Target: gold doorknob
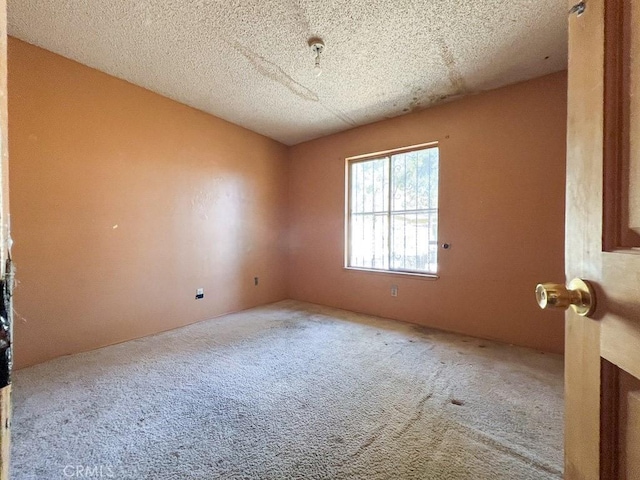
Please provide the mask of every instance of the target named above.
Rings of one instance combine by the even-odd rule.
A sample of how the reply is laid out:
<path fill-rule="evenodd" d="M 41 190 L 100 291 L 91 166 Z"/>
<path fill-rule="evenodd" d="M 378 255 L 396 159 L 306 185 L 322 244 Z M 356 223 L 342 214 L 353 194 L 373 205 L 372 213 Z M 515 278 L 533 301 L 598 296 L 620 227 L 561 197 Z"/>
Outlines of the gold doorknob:
<path fill-rule="evenodd" d="M 595 311 L 596 301 L 593 287 L 587 282 L 578 278 L 572 279 L 567 288 L 561 284 L 546 283 L 537 285 L 536 290 L 536 298 L 539 306 L 543 309 L 552 309 L 557 308 L 562 309 L 566 309 L 570 307 L 579 315 L 584 316 L 589 316 Z"/>

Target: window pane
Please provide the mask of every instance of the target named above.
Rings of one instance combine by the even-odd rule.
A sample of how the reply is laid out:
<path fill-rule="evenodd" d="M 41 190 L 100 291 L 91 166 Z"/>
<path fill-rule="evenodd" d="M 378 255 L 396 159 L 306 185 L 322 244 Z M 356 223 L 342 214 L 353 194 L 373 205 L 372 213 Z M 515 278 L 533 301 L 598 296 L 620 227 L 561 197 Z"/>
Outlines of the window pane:
<path fill-rule="evenodd" d="M 350 255 L 348 261 L 350 266 L 379 269 L 437 273 L 438 186 L 439 154 L 437 146 L 422 149 L 364 161 L 357 161 L 350 164 L 350 202 L 349 243 Z"/>
<path fill-rule="evenodd" d="M 395 270 L 402 270 L 437 273 L 437 212 L 393 214 L 391 228 L 391 262 L 390 269 Z"/>
<path fill-rule="evenodd" d="M 361 163 L 354 163 L 350 165 L 350 204 L 351 212 L 362 212 L 363 210 L 363 169 Z"/>
<path fill-rule="evenodd" d="M 358 162 L 351 165 L 351 209 L 352 213 L 362 213 L 385 212 L 388 208 L 388 158 L 382 158 L 369 161 Z"/>
<path fill-rule="evenodd" d="M 419 192 L 418 185 L 418 152 L 410 152 L 391 156 L 392 166 L 392 211 L 414 210 L 417 208 L 418 200 L 417 196 Z"/>
<path fill-rule="evenodd" d="M 351 251 L 350 266 L 365 268 L 388 269 L 388 216 L 383 214 L 356 214 L 351 217 Z"/>
<path fill-rule="evenodd" d="M 392 211 L 416 210 L 431 208 L 437 208 L 438 188 L 438 148 L 430 148 L 429 149 L 393 155 L 391 159 L 392 165 L 392 180 L 391 184 L 392 194 Z"/>
<path fill-rule="evenodd" d="M 438 148 L 431 148 L 423 153 L 426 158 L 425 161 L 425 167 L 428 172 L 429 181 L 428 182 L 429 186 L 428 190 L 429 204 L 429 208 L 438 208 L 438 198 L 439 176 L 439 152 Z"/>
<path fill-rule="evenodd" d="M 422 209 L 437 208 L 438 204 L 438 151 L 437 147 L 417 152 L 416 167 L 417 176 L 416 189 L 417 203 L 416 209 Z"/>
<path fill-rule="evenodd" d="M 391 182 L 391 200 L 392 198 L 391 210 L 398 211 L 405 210 L 406 206 L 407 176 L 407 169 L 406 156 L 402 154 L 391 156 L 392 181 Z"/>

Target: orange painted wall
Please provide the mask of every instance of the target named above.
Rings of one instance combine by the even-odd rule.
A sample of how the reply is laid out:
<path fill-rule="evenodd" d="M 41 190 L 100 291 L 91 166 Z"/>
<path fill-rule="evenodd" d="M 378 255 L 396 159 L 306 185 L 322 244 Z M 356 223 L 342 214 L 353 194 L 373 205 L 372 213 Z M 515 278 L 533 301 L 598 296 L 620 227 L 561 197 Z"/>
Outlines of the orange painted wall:
<path fill-rule="evenodd" d="M 131 339 L 289 297 L 553 351 L 563 350 L 563 314 L 540 312 L 532 294 L 537 281 L 563 280 L 566 73 L 559 73 L 287 148 L 277 142 L 23 42 L 9 38 L 9 119 L 12 232 L 19 284 L 15 292 L 15 360 L 18 368 L 63 355 Z M 451 251 L 440 251 L 440 279 L 434 280 L 344 270 L 344 157 L 439 140 L 441 157 L 440 241 L 452 243 Z M 195 288 L 205 287 L 205 299 L 194 300 Z M 390 284 L 399 285 L 399 297 L 390 297 Z M 253 276 L 260 276 L 259 287 L 253 286 Z"/>
<path fill-rule="evenodd" d="M 474 96 L 416 113 L 384 121 L 295 146 L 290 151 L 290 244 L 288 291 L 291 298 L 392 318 L 463 333 L 556 352 L 563 351 L 564 322 L 562 313 L 539 311 L 534 298 L 535 285 L 542 281 L 562 281 L 564 277 L 564 203 L 566 120 L 566 73 L 560 73 Z M 440 148 L 440 242 L 449 242 L 453 248 L 439 251 L 440 279 L 434 280 L 344 270 L 345 157 L 391 149 L 438 140 Z M 390 297 L 391 284 L 399 285 L 398 298 Z"/>
<path fill-rule="evenodd" d="M 288 159 L 286 147 L 274 141 L 16 39 L 9 39 L 9 101 L 11 212 L 14 257 L 19 283 L 15 291 L 15 361 L 18 368 L 65 354 L 82 351 L 162 331 L 234 311 L 286 298 L 285 246 Z M 195 288 L 204 287 L 205 299 L 195 301 Z M 254 275 L 260 278 L 259 286 L 254 286 Z"/>

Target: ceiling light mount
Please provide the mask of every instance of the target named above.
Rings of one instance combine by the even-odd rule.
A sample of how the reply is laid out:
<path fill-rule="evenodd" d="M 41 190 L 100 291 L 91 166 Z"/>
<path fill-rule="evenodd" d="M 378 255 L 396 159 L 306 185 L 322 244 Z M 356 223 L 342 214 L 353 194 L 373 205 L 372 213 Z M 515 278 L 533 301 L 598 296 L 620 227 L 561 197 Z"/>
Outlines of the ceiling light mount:
<path fill-rule="evenodd" d="M 314 70 L 317 77 L 323 72 L 320 65 L 321 54 L 325 51 L 325 45 L 322 39 L 316 37 L 309 39 L 308 44 L 312 52 L 315 57 Z"/>

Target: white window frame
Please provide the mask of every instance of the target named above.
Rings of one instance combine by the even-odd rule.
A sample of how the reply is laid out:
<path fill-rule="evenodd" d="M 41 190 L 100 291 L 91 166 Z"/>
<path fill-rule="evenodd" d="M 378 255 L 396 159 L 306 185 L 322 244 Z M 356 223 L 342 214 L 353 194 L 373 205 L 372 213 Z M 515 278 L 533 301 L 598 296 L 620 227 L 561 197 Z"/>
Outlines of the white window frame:
<path fill-rule="evenodd" d="M 350 157 L 345 158 L 345 238 L 344 261 L 344 268 L 350 270 L 370 272 L 395 275 L 405 275 L 423 277 L 437 279 L 440 265 L 438 259 L 436 262 L 436 272 L 399 269 L 392 269 L 389 263 L 389 268 L 375 268 L 356 266 L 350 265 L 351 257 L 351 208 L 352 204 L 351 179 L 351 167 L 354 163 L 358 163 L 368 161 L 389 157 L 389 162 L 391 162 L 391 156 L 421 150 L 433 148 L 438 148 L 438 177 L 437 182 L 439 187 L 440 183 L 440 151 L 438 142 L 431 142 L 427 143 Z M 440 220 L 439 197 L 438 200 L 437 214 L 438 224 L 438 233 L 440 229 Z M 392 211 L 390 202 L 387 207 L 390 218 Z M 434 240 L 438 249 L 438 238 Z M 438 198 L 440 193 L 440 189 L 438 187 Z M 391 183 L 391 176 L 388 181 Z M 388 245 L 389 250 L 392 247 Z"/>

